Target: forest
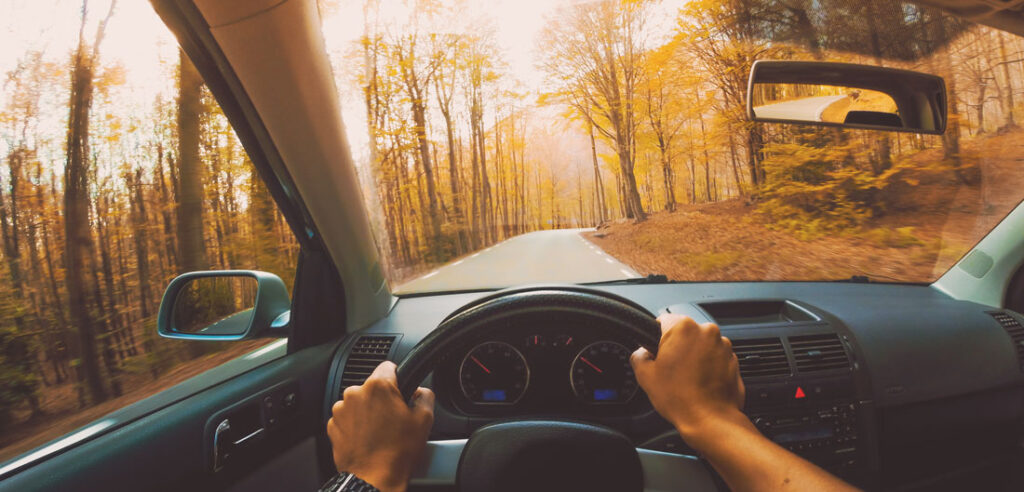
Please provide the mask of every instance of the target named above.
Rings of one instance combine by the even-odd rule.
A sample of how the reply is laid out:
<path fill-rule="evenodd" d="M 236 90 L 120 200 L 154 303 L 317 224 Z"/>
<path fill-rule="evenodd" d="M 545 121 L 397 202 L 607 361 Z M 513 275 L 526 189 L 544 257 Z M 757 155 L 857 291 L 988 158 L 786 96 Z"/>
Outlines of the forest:
<path fill-rule="evenodd" d="M 844 0 L 604 0 L 558 4 L 547 11 L 532 43 L 532 66 L 515 65 L 497 19 L 469 15 L 462 0 L 320 0 L 325 27 L 336 17 L 358 17 L 358 33 L 350 40 L 325 28 L 326 47 L 336 72 L 365 197 L 384 266 L 393 286 L 507 238 L 535 230 L 584 227 L 638 227 L 666 218 L 688 220 L 689 207 L 722 204 L 744 228 L 753 219 L 788 240 L 881 235 L 886 247 L 921 242 L 913 228 L 892 219 L 923 211 L 921 201 L 907 200 L 930 178 L 973 190 L 994 179 L 983 172 L 984 153 L 1002 151 L 988 139 L 1017 136 L 1024 85 L 1024 39 L 967 23 L 938 11 L 890 1 Z M 241 268 L 271 271 L 292 285 L 298 246 L 220 108 L 185 55 L 145 2 L 61 0 L 53 13 L 31 6 L 8 17 L 9 32 L 36 26 L 21 42 L 0 45 L 0 380 L 0 461 L 259 346 L 188 343 L 157 338 L 154 318 L 164 286 L 178 274 L 192 270 Z M 950 125 L 942 137 L 757 124 L 745 120 L 748 68 L 758 59 L 827 60 L 881 65 L 940 74 L 947 81 Z M 702 250 L 710 260 L 695 270 L 703 279 L 716 279 L 744 265 L 733 257 Z M 623 261 L 640 250 L 675 265 L 689 260 L 671 257 L 654 242 L 608 249 Z M 134 23 L 151 27 L 147 41 L 116 34 Z M 126 59 L 156 63 L 148 79 Z M 153 51 L 131 56 L 130 44 L 144 45 Z M 38 24 L 63 19 L 62 32 Z M 995 219 L 1008 210 L 986 210 Z"/>
<path fill-rule="evenodd" d="M 550 11 L 535 43 L 535 67 L 545 77 L 539 86 L 527 87 L 504 59 L 508 52 L 496 42 L 496 21 L 465 19 L 464 5 L 425 0 L 405 3 L 399 13 L 385 0 L 366 0 L 362 5 L 363 34 L 335 64 L 348 66 L 338 85 L 357 93 L 365 110 L 368 151 L 363 163 L 368 205 L 379 230 L 387 231 L 379 241 L 392 281 L 398 283 L 480 248 L 531 230 L 597 226 L 624 219 L 641 224 L 651 213 L 675 211 L 680 205 L 741 200 L 775 227 L 805 238 L 853 230 L 900 207 L 900 195 L 918 171 L 949 174 L 962 186 L 978 186 L 981 177 L 976 162 L 961 150 L 961 140 L 1014 130 L 1024 77 L 1023 42 L 1016 36 L 968 23 L 937 10 L 892 1 L 698 0 L 680 3 L 614 0 L 566 4 Z M 950 127 L 943 137 L 750 123 L 744 112 L 750 64 L 759 59 L 817 60 L 862 63 L 922 71 L 945 76 L 950 104 Z M 911 157 L 929 149 L 940 149 L 943 156 L 923 168 Z M 551 151 L 552 134 L 561 140 L 564 151 Z"/>
<path fill-rule="evenodd" d="M 290 288 L 299 247 L 225 118 L 188 58 L 171 43 L 161 52 L 160 68 L 166 87 L 150 88 L 148 105 L 127 104 L 135 87 L 129 67 L 104 57 L 107 29 L 132 20 L 121 15 L 123 4 L 81 1 L 61 4 L 79 23 L 76 37 L 65 53 L 43 43 L 16 54 L 15 66 L 3 74 L 0 107 L 0 146 L 3 169 L 0 173 L 0 410 L 0 461 L 185 378 L 183 365 L 213 366 L 226 357 L 252 350 L 254 343 L 226 345 L 160 339 L 156 332 L 156 313 L 165 285 L 178 274 L 196 270 L 243 268 L 276 272 Z"/>

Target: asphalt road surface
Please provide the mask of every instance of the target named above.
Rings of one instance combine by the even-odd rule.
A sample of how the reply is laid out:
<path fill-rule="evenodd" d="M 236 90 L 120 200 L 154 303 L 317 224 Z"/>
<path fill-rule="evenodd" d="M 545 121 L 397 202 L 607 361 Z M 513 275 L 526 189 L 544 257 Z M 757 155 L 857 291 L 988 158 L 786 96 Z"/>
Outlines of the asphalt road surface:
<path fill-rule="evenodd" d="M 761 106 L 754 107 L 755 117 L 764 118 L 804 121 L 821 121 L 822 113 L 833 103 L 846 97 L 845 95 L 836 95 L 834 96 L 822 96 L 799 99 Z"/>
<path fill-rule="evenodd" d="M 641 277 L 636 271 L 603 252 L 599 247 L 582 237 L 581 233 L 593 229 L 564 229 L 533 232 L 514 237 L 450 263 L 398 287 L 396 293 L 448 291 L 457 290 L 507 287 L 516 285 L 542 283 L 579 283 L 617 280 Z"/>

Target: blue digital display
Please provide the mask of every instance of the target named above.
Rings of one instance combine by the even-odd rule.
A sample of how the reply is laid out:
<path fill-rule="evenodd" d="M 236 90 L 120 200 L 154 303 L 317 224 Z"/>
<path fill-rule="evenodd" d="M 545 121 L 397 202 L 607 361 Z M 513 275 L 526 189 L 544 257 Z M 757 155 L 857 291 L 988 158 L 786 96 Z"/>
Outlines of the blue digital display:
<path fill-rule="evenodd" d="M 507 400 L 506 391 L 501 389 L 492 389 L 490 390 L 483 390 L 482 395 L 483 400 L 489 402 L 503 402 Z"/>
<path fill-rule="evenodd" d="M 618 391 L 614 389 L 594 389 L 593 396 L 595 401 L 606 401 L 613 400 L 617 399 L 618 395 Z"/>

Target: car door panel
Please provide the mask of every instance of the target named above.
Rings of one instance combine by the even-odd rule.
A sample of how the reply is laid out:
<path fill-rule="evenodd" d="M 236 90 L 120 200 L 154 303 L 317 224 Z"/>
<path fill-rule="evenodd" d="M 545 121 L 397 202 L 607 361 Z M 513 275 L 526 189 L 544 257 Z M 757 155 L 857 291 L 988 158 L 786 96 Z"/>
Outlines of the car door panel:
<path fill-rule="evenodd" d="M 307 475 L 317 468 L 316 439 L 323 439 L 322 418 L 323 389 L 335 344 L 321 344 L 280 358 L 147 415 L 112 431 L 100 434 L 0 482 L 0 492 L 46 490 L 225 490 L 241 482 L 271 485 L 281 480 L 296 484 L 319 482 L 323 477 Z M 284 419 L 251 450 L 216 473 L 212 471 L 212 458 L 206 430 L 213 419 L 241 403 L 249 401 L 283 384 L 296 388 L 297 398 L 296 409 L 289 419 Z M 256 479 L 271 470 L 277 470 L 274 481 Z M 292 466 L 300 462 L 309 462 L 307 466 Z"/>

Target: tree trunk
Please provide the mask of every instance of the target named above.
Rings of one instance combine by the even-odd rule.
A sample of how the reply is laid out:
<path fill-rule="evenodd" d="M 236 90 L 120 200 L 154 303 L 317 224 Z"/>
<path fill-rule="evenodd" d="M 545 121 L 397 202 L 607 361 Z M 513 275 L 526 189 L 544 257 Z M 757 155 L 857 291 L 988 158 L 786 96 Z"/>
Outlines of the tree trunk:
<path fill-rule="evenodd" d="M 206 253 L 203 225 L 204 207 L 203 165 L 199 155 L 199 127 L 200 115 L 203 110 L 201 106 L 201 94 L 202 80 L 192 63 L 183 51 L 179 50 L 179 90 L 177 123 L 178 127 L 178 173 L 177 236 L 179 249 L 180 271 L 185 272 L 209 269 Z"/>
<path fill-rule="evenodd" d="M 201 99 L 202 81 L 197 71 L 183 51 L 179 50 L 179 94 L 177 104 L 178 148 L 177 197 L 176 208 L 179 269 L 183 272 L 207 270 L 210 266 L 208 262 L 204 234 L 204 186 L 203 182 L 204 170 L 199 154 L 200 136 L 200 115 L 203 111 Z M 208 351 L 208 347 L 199 343 L 190 343 L 185 346 L 189 356 L 193 359 L 200 357 Z M 202 297 L 203 292 L 194 294 Z"/>
<path fill-rule="evenodd" d="M 94 85 L 93 78 L 99 55 L 99 49 L 107 23 L 117 2 L 112 2 L 106 18 L 99 24 L 95 40 L 91 48 L 87 46 L 84 37 L 87 9 L 83 6 L 78 45 L 72 63 L 67 140 L 66 149 L 67 153 L 64 178 L 65 281 L 67 287 L 71 318 L 77 327 L 78 335 L 76 351 L 81 360 L 79 370 L 93 403 L 104 401 L 110 396 L 103 381 L 96 349 L 96 324 L 88 307 L 96 302 L 96 291 L 90 294 L 84 276 L 94 255 L 94 250 L 89 221 L 89 122 Z"/>
<path fill-rule="evenodd" d="M 1005 102 L 1006 108 L 1005 112 L 1006 118 L 1004 128 L 1011 128 L 1016 127 L 1014 115 L 1015 102 L 1013 92 L 1013 84 L 1009 69 L 1009 58 L 1007 54 L 1004 37 L 1005 33 L 1000 32 L 996 34 L 999 41 L 999 51 L 1003 74 L 1006 82 L 1006 95 Z"/>
<path fill-rule="evenodd" d="M 595 193 L 595 200 L 599 216 L 599 222 L 602 223 L 608 219 L 608 213 L 604 191 L 603 182 L 599 166 L 598 157 L 596 151 L 596 143 L 594 133 L 593 125 L 588 115 L 586 119 L 587 122 L 593 168 L 593 172 Z"/>

